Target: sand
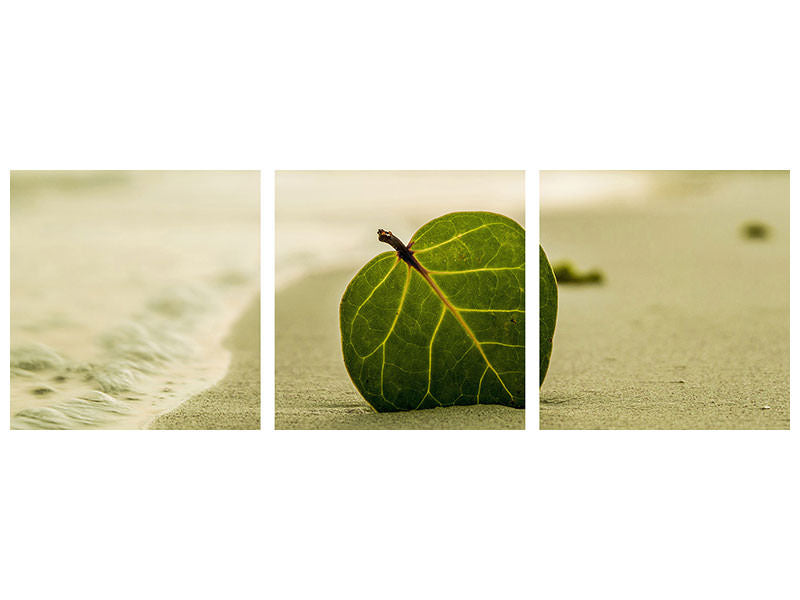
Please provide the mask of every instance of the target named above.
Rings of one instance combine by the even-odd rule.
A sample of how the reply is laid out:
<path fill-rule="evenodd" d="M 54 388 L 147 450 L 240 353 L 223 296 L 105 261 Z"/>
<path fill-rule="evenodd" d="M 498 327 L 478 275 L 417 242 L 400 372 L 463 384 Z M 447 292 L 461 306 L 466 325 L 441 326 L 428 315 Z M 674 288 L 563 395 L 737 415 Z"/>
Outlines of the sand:
<path fill-rule="evenodd" d="M 224 378 L 213 387 L 191 398 L 176 409 L 155 419 L 150 425 L 150 429 L 260 429 L 260 298 L 257 297 L 235 325 L 225 342 L 225 346 L 232 352 L 230 367 Z"/>
<path fill-rule="evenodd" d="M 341 352 L 338 315 L 339 303 L 345 288 L 356 271 L 352 270 L 323 273 L 309 276 L 279 292 L 276 297 L 276 390 L 275 429 L 524 429 L 524 410 L 495 406 L 452 407 L 394 413 L 376 413 L 357 392 L 346 371 Z"/>
<path fill-rule="evenodd" d="M 570 258 L 580 270 L 599 267 L 607 276 L 605 285 L 560 286 L 557 325 L 550 368 L 540 392 L 540 428 L 549 429 L 789 429 L 789 226 L 788 175 L 770 175 L 711 176 L 709 182 L 662 191 L 657 201 L 634 206 L 598 207 L 541 214 L 541 241 L 552 262 Z M 772 236 L 765 240 L 746 240 L 740 233 L 740 225 L 751 218 L 772 226 Z"/>

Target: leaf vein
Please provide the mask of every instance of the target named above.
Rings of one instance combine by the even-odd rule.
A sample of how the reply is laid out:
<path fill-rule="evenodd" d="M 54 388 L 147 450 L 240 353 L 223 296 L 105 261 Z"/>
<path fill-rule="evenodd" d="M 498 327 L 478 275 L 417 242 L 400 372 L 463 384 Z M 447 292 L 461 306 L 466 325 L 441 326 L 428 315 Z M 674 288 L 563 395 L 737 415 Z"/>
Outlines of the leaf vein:
<path fill-rule="evenodd" d="M 428 270 L 429 273 L 439 275 L 448 275 L 466 273 L 490 271 L 520 270 L 524 270 L 525 266 L 523 263 L 522 265 L 513 267 L 503 267 L 481 268 L 461 270 L 452 270 L 444 271 Z"/>
<path fill-rule="evenodd" d="M 430 393 L 430 389 L 432 378 L 432 351 L 434 342 L 446 312 L 445 306 L 443 305 L 439 320 L 432 335 L 428 350 L 429 365 L 428 366 L 428 380 L 426 393 L 420 402 L 417 407 L 418 409 L 424 402 L 425 398 L 429 395 L 434 396 Z"/>
<path fill-rule="evenodd" d="M 508 389 L 497 370 L 494 367 L 485 353 L 481 344 L 478 340 L 474 333 L 464 320 L 459 311 L 449 300 L 427 272 L 418 271 L 440 298 L 448 309 L 450 309 L 452 313 L 470 338 L 472 339 L 473 343 L 480 353 L 488 367 L 494 372 L 505 391 L 513 400 L 514 396 Z"/>
<path fill-rule="evenodd" d="M 397 408 L 394 404 L 387 399 L 384 394 L 384 372 L 386 361 L 385 352 L 386 348 L 385 344 L 391 334 L 394 330 L 395 326 L 402 311 L 409 285 L 411 272 L 411 267 L 408 267 L 406 279 L 397 312 L 390 328 L 386 336 L 379 346 L 383 346 L 380 385 L 381 397 L 388 403 Z"/>
<path fill-rule="evenodd" d="M 386 281 L 397 266 L 400 262 L 398 259 L 397 261 L 378 284 L 375 286 L 365 300 L 359 305 L 354 314 L 350 326 L 350 333 L 351 339 L 354 324 L 358 316 L 360 311 L 372 297 L 379 287 Z M 375 263 L 376 265 L 381 263 Z"/>
<path fill-rule="evenodd" d="M 470 230 L 465 231 L 447 240 L 434 245 L 415 252 L 415 254 L 421 254 L 433 249 L 440 247 L 444 245 L 460 239 L 463 236 L 478 230 L 486 228 L 492 225 L 500 224 L 502 223 L 488 223 L 490 224 L 485 224 Z"/>

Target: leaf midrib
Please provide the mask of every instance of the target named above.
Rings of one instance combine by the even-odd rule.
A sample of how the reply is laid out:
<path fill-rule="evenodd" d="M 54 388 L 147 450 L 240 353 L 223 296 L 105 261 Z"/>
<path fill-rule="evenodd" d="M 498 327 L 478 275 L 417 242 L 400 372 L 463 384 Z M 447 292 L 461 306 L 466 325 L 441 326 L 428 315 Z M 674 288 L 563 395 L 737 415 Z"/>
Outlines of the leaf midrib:
<path fill-rule="evenodd" d="M 416 270 L 426 281 L 442 301 L 455 317 L 464 330 L 471 339 L 483 358 L 488 367 L 495 375 L 510 398 L 514 399 L 514 395 L 508 389 L 499 373 L 494 367 L 485 352 L 480 341 L 463 318 L 458 309 L 454 306 L 428 273 L 427 271 L 422 271 Z M 480 403 L 479 394 L 476 400 Z"/>
<path fill-rule="evenodd" d="M 462 271 L 429 271 L 416 261 L 420 268 L 413 267 L 406 263 L 407 268 L 406 279 L 395 316 L 389 330 L 381 343 L 362 359 L 367 358 L 382 347 L 382 356 L 380 390 L 382 399 L 394 408 L 398 407 L 385 397 L 383 389 L 383 376 L 386 363 L 385 351 L 386 343 L 391 335 L 402 312 L 409 287 L 411 270 L 416 271 L 439 297 L 445 308 L 431 337 L 428 350 L 429 363 L 428 368 L 428 385 L 420 404 L 429 396 L 441 405 L 429 390 L 432 380 L 432 347 L 446 310 L 450 311 L 479 352 L 487 366 L 481 376 L 476 401 L 480 405 L 480 394 L 486 373 L 490 370 L 494 373 L 503 388 L 513 401 L 514 396 L 508 388 L 500 374 L 491 362 L 483 349 L 483 343 L 523 348 L 523 345 L 513 345 L 496 342 L 480 342 L 462 316 L 460 312 L 524 312 L 524 309 L 472 309 L 455 307 L 433 279 L 431 273 L 438 275 L 447 275 L 478 271 L 513 270 L 524 269 L 525 264 L 513 267 L 481 268 Z M 356 316 L 377 290 L 388 278 L 402 260 L 398 256 L 396 262 L 375 286 L 365 300 L 356 308 Z M 461 238 L 464 235 L 494 224 L 490 223 L 465 232 L 446 241 L 414 253 L 419 254 Z M 355 318 L 351 322 L 351 336 L 354 322 Z"/>
<path fill-rule="evenodd" d="M 407 269 L 406 278 L 396 313 L 389 329 L 383 340 L 368 354 L 361 359 L 373 355 L 380 347 L 382 351 L 382 358 L 380 387 L 382 399 L 393 407 L 398 408 L 385 397 L 383 390 L 383 376 L 386 363 L 385 351 L 386 343 L 391 335 L 402 312 L 409 287 L 411 272 L 412 270 L 422 277 L 442 302 L 445 308 L 451 312 L 478 350 L 487 366 L 481 377 L 477 399 L 477 403 L 480 404 L 480 389 L 487 370 L 492 371 L 509 397 L 513 400 L 514 396 L 507 387 L 500 374 L 495 368 L 483 350 L 483 343 L 501 345 L 511 347 L 525 347 L 497 342 L 480 342 L 460 313 L 460 309 L 455 307 L 427 272 L 423 272 L 406 264 Z M 432 347 L 440 325 L 443 319 L 443 312 L 431 337 L 428 349 L 429 364 L 428 369 L 428 385 L 422 401 L 429 395 L 436 400 L 430 392 L 430 387 L 432 380 Z M 396 262 L 379 283 L 373 289 L 368 298 L 380 287 L 401 261 L 398 257 Z M 495 312 L 495 309 L 462 309 L 473 312 Z M 523 312 L 522 310 L 510 309 L 497 309 L 497 312 Z M 367 299 L 357 308 L 356 315 L 366 303 Z"/>

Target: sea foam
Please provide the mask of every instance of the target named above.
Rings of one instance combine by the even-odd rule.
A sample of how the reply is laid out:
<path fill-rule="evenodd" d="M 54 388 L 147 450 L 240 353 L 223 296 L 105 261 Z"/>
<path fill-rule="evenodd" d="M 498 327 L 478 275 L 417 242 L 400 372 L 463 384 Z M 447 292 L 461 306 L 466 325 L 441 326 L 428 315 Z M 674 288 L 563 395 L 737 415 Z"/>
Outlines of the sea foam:
<path fill-rule="evenodd" d="M 155 401 L 145 406 L 142 399 L 151 397 L 154 391 L 164 392 L 163 385 L 157 382 L 170 376 L 170 370 L 178 364 L 189 362 L 199 353 L 197 331 L 217 322 L 225 307 L 222 298 L 232 285 L 223 276 L 204 288 L 199 286 L 177 285 L 164 290 L 152 297 L 138 314 L 99 336 L 96 346 L 97 351 L 95 360 L 82 362 L 68 359 L 41 343 L 27 344 L 11 350 L 12 381 L 30 380 L 39 381 L 26 392 L 46 399 L 37 398 L 37 404 L 14 412 L 11 417 L 11 429 L 75 429 L 113 426 L 134 418 L 142 407 L 151 412 Z M 46 377 L 51 383 L 45 384 L 41 380 Z"/>

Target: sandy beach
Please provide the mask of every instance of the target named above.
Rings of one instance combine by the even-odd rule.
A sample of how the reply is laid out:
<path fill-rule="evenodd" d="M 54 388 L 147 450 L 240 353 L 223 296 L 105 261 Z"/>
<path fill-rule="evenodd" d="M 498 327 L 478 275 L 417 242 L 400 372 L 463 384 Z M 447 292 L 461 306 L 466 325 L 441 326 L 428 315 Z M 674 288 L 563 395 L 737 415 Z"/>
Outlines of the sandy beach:
<path fill-rule="evenodd" d="M 498 406 L 471 406 L 389 413 L 376 413 L 359 394 L 347 374 L 342 357 L 338 318 L 339 302 L 355 270 L 312 274 L 276 294 L 276 390 L 275 429 L 524 429 L 524 410 Z"/>
<path fill-rule="evenodd" d="M 260 298 L 256 297 L 225 340 L 224 345 L 232 354 L 230 366 L 224 378 L 212 388 L 193 397 L 174 410 L 157 418 L 150 425 L 150 429 L 260 429 Z"/>
<path fill-rule="evenodd" d="M 567 258 L 579 269 L 601 268 L 606 277 L 604 285 L 559 286 L 558 315 L 550 368 L 540 392 L 540 425 L 542 429 L 789 429 L 789 185 L 788 173 L 709 173 L 656 179 L 644 202 L 610 202 L 541 210 L 541 242 L 553 264 Z M 765 239 L 745 239 L 740 229 L 747 220 L 766 224 L 772 233 Z"/>

